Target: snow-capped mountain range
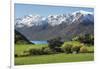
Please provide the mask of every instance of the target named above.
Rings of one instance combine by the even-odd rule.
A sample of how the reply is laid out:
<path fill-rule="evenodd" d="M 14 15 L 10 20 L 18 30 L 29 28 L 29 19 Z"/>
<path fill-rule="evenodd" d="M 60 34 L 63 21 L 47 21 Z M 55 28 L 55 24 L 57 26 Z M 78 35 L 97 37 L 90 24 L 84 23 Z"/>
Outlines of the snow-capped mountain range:
<path fill-rule="evenodd" d="M 82 21 L 87 22 L 93 22 L 94 20 L 94 14 L 92 12 L 82 11 L 84 10 L 81 10 L 68 14 L 52 15 L 48 15 L 50 16 L 45 17 L 38 15 L 30 15 L 24 16 L 20 18 L 16 18 L 15 21 L 15 26 L 16 28 L 27 27 L 38 26 L 47 24 L 48 26 L 48 24 L 52 26 L 55 26 L 63 23 L 67 23 L 69 25 L 70 24 L 78 22 L 76 21 L 80 22 L 84 22 Z"/>
<path fill-rule="evenodd" d="M 84 34 L 94 34 L 94 14 L 91 12 L 89 12 L 81 10 L 79 11 L 78 11 L 68 14 L 52 15 L 50 15 L 46 17 L 45 17 L 38 15 L 29 15 L 25 16 L 15 19 L 15 30 L 16 30 L 26 37 L 29 40 L 46 40 L 57 37 L 61 37 L 65 40 L 69 40 L 73 38 L 72 37 L 77 35 Z"/>

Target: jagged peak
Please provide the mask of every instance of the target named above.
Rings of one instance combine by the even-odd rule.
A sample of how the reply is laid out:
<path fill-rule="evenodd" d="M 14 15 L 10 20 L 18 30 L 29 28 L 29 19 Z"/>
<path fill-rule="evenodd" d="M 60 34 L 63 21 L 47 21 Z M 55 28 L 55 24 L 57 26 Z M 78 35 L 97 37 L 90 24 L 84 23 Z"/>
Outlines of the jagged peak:
<path fill-rule="evenodd" d="M 78 10 L 80 11 L 76 11 L 71 14 L 78 14 L 76 13 L 85 14 L 83 15 L 89 14 L 93 15 L 93 13 L 91 12 L 86 11 L 82 10 Z"/>
<path fill-rule="evenodd" d="M 18 27 L 24 27 L 24 26 L 28 27 L 42 25 L 46 23 L 51 25 L 52 26 L 58 25 L 62 23 L 68 23 L 69 24 L 76 20 L 78 20 L 81 15 L 85 16 L 85 17 L 83 18 L 86 19 L 88 18 L 89 20 L 93 21 L 93 16 L 92 17 L 90 16 L 86 16 L 87 15 L 89 14 L 92 15 L 94 14 L 92 12 L 88 12 L 83 10 L 78 10 L 80 11 L 76 11 L 71 14 L 72 13 L 68 14 L 63 14 L 53 15 L 49 15 L 46 17 L 41 16 L 37 14 L 34 14 L 26 15 L 20 18 L 18 18 L 14 21 L 17 21 L 14 23 L 18 23 L 14 25 L 18 25 Z M 91 19 L 92 19 L 92 20 L 91 20 Z"/>

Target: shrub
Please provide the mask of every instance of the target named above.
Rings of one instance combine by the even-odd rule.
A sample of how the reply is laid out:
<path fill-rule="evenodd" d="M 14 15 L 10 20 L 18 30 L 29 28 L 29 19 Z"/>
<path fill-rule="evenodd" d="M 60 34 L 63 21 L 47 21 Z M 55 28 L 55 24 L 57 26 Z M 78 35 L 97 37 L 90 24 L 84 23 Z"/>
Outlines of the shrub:
<path fill-rule="evenodd" d="M 73 38 L 72 40 L 79 41 L 82 43 L 86 44 L 90 44 L 94 45 L 94 36 L 91 34 L 83 34 L 85 35 L 80 35 Z"/>
<path fill-rule="evenodd" d="M 67 44 L 66 42 L 62 45 L 62 49 L 65 53 L 69 54 L 67 53 L 71 53 L 71 52 L 72 45 L 71 44 Z"/>
<path fill-rule="evenodd" d="M 55 50 L 56 50 L 55 53 L 59 53 L 64 51 L 60 48 L 62 47 L 56 47 Z"/>
<path fill-rule="evenodd" d="M 80 48 L 80 53 L 88 53 L 88 51 L 87 47 L 84 46 Z"/>
<path fill-rule="evenodd" d="M 29 53 L 24 53 L 24 52 L 18 55 L 20 56 L 17 57 L 24 57 L 29 56 Z"/>
<path fill-rule="evenodd" d="M 22 57 L 29 56 L 29 54 L 27 53 L 19 53 L 21 54 L 16 54 L 13 56 L 18 57 Z"/>
<path fill-rule="evenodd" d="M 88 53 L 94 53 L 94 51 L 88 51 Z"/>
<path fill-rule="evenodd" d="M 78 53 L 79 53 L 81 46 L 82 45 L 78 46 L 73 46 L 71 49 L 71 50 L 74 54 L 75 52 Z"/>
<path fill-rule="evenodd" d="M 42 49 L 43 48 L 32 48 L 34 49 L 30 49 L 29 52 L 30 55 L 42 55 L 43 54 Z"/>
<path fill-rule="evenodd" d="M 43 48 L 45 49 L 41 49 L 43 50 L 43 54 L 53 54 L 53 51 L 48 47 Z"/>
<path fill-rule="evenodd" d="M 47 41 L 48 43 L 49 48 L 53 50 L 55 52 L 61 51 L 60 50 L 61 45 L 62 47 L 63 42 L 60 37 L 56 37 L 56 38 L 51 39 Z M 59 50 L 58 51 L 58 49 L 59 49 Z"/>
<path fill-rule="evenodd" d="M 54 52 L 48 47 L 42 47 L 38 48 L 35 48 L 31 49 L 28 51 L 30 55 L 42 55 L 49 54 L 53 54 Z"/>

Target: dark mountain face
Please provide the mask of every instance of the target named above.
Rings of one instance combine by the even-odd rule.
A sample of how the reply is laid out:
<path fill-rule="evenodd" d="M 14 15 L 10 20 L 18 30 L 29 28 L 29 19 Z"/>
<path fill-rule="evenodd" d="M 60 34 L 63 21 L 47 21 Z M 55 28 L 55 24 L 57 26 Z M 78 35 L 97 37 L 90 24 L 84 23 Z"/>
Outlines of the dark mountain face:
<path fill-rule="evenodd" d="M 74 13 L 74 15 L 69 15 L 71 16 L 66 15 L 60 16 L 61 15 L 55 16 L 51 16 L 42 20 L 42 24 L 41 21 L 41 19 L 35 20 L 32 21 L 31 19 L 32 22 L 28 22 L 30 18 L 27 18 L 29 19 L 25 21 L 25 17 L 24 20 L 24 22 L 22 22 L 22 18 L 20 23 L 18 20 L 16 25 L 15 24 L 15 29 L 23 34 L 27 39 L 32 40 L 48 40 L 52 38 L 59 37 L 61 37 L 65 40 L 71 40 L 73 36 L 79 35 L 81 34 L 85 35 L 83 34 L 94 34 L 94 18 L 93 14 L 88 14 L 90 13 L 84 14 L 81 12 L 76 12 L 78 13 Z M 26 23 L 29 24 L 29 27 L 27 27 Z M 18 26 L 22 26 L 21 27 L 17 27 L 17 25 L 18 23 Z M 40 18 L 42 17 L 38 16 L 36 16 Z M 36 25 L 35 23 L 36 21 Z"/>
<path fill-rule="evenodd" d="M 17 44 L 21 43 L 22 44 L 32 44 L 26 37 L 16 30 L 15 31 L 15 43 Z"/>
<path fill-rule="evenodd" d="M 15 29 L 18 30 L 20 32 L 30 40 L 46 40 L 56 37 L 61 37 L 66 40 L 67 40 L 71 39 L 74 35 L 87 34 L 88 33 L 89 34 L 93 34 L 94 32 L 94 25 L 91 23 L 87 25 L 88 24 L 79 23 L 81 24 L 72 24 L 70 25 L 62 24 L 58 26 L 50 27 L 51 26 L 43 27 L 38 27 L 24 28 Z"/>

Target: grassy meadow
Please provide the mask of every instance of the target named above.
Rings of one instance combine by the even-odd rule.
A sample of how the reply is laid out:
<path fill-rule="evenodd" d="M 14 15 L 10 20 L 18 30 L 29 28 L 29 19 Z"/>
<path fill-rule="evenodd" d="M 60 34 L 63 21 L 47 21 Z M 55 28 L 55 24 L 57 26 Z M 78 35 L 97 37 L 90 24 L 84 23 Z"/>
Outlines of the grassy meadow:
<path fill-rule="evenodd" d="M 15 47 L 15 53 L 20 55 L 21 54 L 25 51 L 26 51 L 33 48 L 38 48 L 47 46 L 47 44 L 34 44 L 36 45 L 30 44 L 16 44 Z"/>
<path fill-rule="evenodd" d="M 57 54 L 45 55 L 35 56 L 21 57 L 15 58 L 15 65 L 20 65 L 33 64 L 43 64 L 52 63 L 56 63 L 69 62 L 75 62 L 88 61 L 93 61 L 94 59 L 93 53 L 77 54 L 70 54 L 60 53 L 62 54 Z"/>
<path fill-rule="evenodd" d="M 71 54 L 59 53 L 57 54 L 43 55 L 28 56 L 19 57 L 15 57 L 15 65 L 20 65 L 35 64 L 42 64 L 51 63 L 55 63 L 70 62 L 74 62 L 89 61 L 93 61 L 94 59 L 94 53 L 85 53 Z M 19 55 L 23 54 L 23 52 L 33 48 L 37 48 L 49 46 L 46 44 L 34 44 L 36 45 L 32 44 L 15 44 L 15 54 L 19 54 Z M 94 51 L 94 46 L 86 46 L 89 51 Z M 72 42 L 68 42 L 68 43 L 72 43 L 73 45 L 78 44 L 80 43 L 78 42 L 74 42 L 76 41 Z"/>

